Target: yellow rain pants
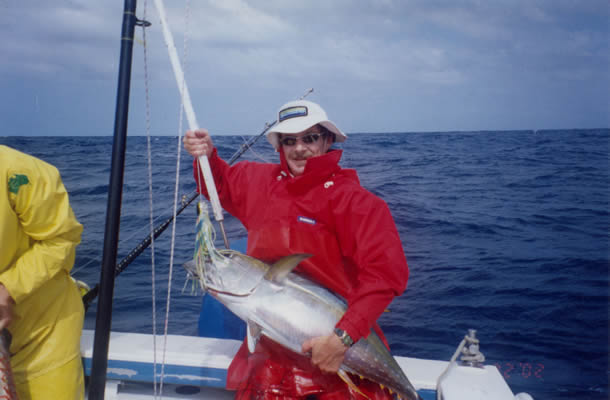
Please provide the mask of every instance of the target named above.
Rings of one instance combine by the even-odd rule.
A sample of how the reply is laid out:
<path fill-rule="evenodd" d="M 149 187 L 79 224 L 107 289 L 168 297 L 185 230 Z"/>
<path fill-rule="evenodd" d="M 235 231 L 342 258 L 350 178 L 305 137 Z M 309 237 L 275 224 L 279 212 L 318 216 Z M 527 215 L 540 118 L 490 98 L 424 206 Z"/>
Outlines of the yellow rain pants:
<path fill-rule="evenodd" d="M 80 357 L 76 357 L 72 361 L 43 375 L 16 385 L 17 392 L 19 400 L 48 399 L 65 399 L 84 400 L 84 378 L 82 368 L 82 361 Z"/>
<path fill-rule="evenodd" d="M 80 242 L 82 227 L 77 221 L 69 204 L 68 196 L 57 169 L 51 165 L 5 146 L 0 147 L 0 281 L 6 288 L 15 302 L 13 320 L 8 329 L 13 337 L 10 349 L 13 374 L 18 388 L 28 388 L 31 381 L 30 399 L 74 399 L 73 395 L 49 396 L 48 390 L 36 389 L 38 382 L 53 382 L 52 386 L 68 385 L 67 390 L 82 379 L 82 366 L 80 360 L 80 337 L 82 329 L 84 310 L 80 293 L 70 276 L 75 256 L 75 248 Z"/>

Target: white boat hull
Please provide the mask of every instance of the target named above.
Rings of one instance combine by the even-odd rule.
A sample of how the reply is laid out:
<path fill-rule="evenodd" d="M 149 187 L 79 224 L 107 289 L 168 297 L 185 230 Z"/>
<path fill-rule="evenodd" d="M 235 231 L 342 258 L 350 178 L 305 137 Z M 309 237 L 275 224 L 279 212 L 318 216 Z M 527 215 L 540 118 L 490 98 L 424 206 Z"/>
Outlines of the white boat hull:
<path fill-rule="evenodd" d="M 154 398 L 154 378 L 156 361 L 156 380 L 158 384 L 163 376 L 163 399 L 233 399 L 233 393 L 225 389 L 227 368 L 242 342 L 235 340 L 176 335 L 168 335 L 166 340 L 161 334 L 156 337 L 156 358 L 153 349 L 153 336 L 147 334 L 112 332 L 110 338 L 105 399 L 129 400 Z M 495 400 L 514 400 L 514 395 L 494 365 L 475 370 L 465 367 L 458 367 L 460 385 L 452 385 L 446 377 L 442 380 L 449 383 L 443 391 L 444 400 L 474 400 L 492 392 Z M 417 391 L 436 391 L 438 377 L 446 370 L 449 363 L 445 361 L 429 360 L 404 357 L 395 357 Z M 86 376 L 90 373 L 94 333 L 90 330 L 83 330 L 81 348 Z M 165 355 L 163 349 L 165 343 Z"/>

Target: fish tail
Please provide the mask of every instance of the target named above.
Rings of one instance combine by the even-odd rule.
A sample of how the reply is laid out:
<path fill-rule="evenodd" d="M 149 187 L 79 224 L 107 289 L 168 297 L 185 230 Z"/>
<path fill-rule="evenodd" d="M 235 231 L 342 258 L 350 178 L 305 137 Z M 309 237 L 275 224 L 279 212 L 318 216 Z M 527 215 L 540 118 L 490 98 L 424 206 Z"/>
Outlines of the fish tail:
<path fill-rule="evenodd" d="M 17 399 L 16 387 L 14 381 L 10 361 L 10 355 L 9 351 L 10 343 L 12 338 L 10 332 L 5 329 L 0 332 L 0 370 L 2 385 L 0 385 L 0 399 L 6 399 L 10 400 Z"/>

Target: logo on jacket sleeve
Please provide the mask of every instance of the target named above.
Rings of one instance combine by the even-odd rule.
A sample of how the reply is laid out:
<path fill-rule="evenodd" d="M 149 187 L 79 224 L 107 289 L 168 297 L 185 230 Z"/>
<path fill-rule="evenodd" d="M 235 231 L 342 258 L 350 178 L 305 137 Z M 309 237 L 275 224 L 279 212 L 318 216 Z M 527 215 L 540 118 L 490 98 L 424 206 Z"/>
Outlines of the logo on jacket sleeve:
<path fill-rule="evenodd" d="M 303 222 L 311 225 L 315 225 L 316 224 L 316 220 L 314 220 L 314 219 L 302 216 L 298 216 L 297 220 L 300 222 Z"/>
<path fill-rule="evenodd" d="M 12 193 L 17 194 L 21 186 L 29 183 L 28 177 L 26 175 L 16 174 L 9 179 L 8 183 L 9 191 Z"/>

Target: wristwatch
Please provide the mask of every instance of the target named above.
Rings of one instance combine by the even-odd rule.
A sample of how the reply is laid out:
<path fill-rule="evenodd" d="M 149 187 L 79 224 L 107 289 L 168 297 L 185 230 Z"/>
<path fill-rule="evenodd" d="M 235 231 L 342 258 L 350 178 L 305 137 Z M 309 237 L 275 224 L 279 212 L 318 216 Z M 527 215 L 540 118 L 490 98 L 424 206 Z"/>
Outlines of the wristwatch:
<path fill-rule="evenodd" d="M 339 338 L 343 344 L 347 347 L 351 347 L 354 343 L 353 339 L 351 338 L 347 332 L 339 328 L 334 328 L 334 332 Z"/>

